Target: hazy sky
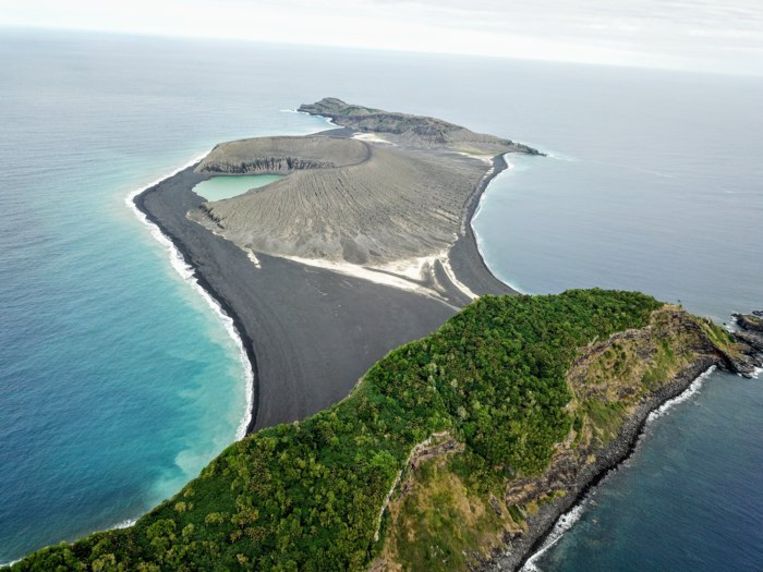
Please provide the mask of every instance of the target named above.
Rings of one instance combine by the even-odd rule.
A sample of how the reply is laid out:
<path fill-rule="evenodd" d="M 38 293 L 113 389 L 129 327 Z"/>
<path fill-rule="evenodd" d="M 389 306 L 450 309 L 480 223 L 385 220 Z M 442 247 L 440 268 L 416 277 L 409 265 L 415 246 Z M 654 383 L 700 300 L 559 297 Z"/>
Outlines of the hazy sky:
<path fill-rule="evenodd" d="M 231 38 L 265 41 L 456 53 L 716 71 L 763 75 L 763 0 L 333 0 L 321 2 L 306 0 L 47 0 L 0 0 L 0 26 L 54 27 L 168 35 Z"/>

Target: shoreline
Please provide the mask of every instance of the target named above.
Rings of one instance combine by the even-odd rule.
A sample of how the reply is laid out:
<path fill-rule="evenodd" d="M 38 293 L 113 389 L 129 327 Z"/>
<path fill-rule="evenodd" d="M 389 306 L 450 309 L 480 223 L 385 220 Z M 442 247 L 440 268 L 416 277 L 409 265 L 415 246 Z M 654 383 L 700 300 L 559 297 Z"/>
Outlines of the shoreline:
<path fill-rule="evenodd" d="M 192 191 L 196 183 L 211 176 L 194 173 L 193 168 L 206 154 L 184 165 L 167 176 L 131 193 L 126 200 L 141 221 L 148 225 L 154 237 L 169 250 L 171 264 L 184 280 L 190 281 L 223 321 L 226 328 L 239 349 L 247 377 L 247 412 L 236 434 L 238 440 L 260 428 L 280 422 L 294 421 L 316 412 L 344 397 L 361 375 L 380 358 L 393 348 L 424 335 L 435 329 L 459 308 L 473 299 L 463 291 L 481 294 L 517 294 L 515 290 L 498 279 L 490 270 L 480 251 L 471 223 L 483 194 L 496 175 L 509 168 L 503 154 L 492 157 L 492 166 L 471 193 L 464 205 L 461 225 L 463 231 L 447 252 L 447 258 L 435 261 L 434 270 L 446 287 L 445 297 L 441 300 L 429 297 L 428 303 L 443 306 L 434 313 L 440 317 L 423 317 L 424 309 L 419 309 L 415 328 L 408 330 L 403 324 L 394 328 L 396 341 L 391 345 L 387 340 L 374 344 L 384 346 L 356 370 L 351 384 L 344 382 L 347 390 L 316 407 L 305 405 L 299 408 L 305 413 L 273 415 L 260 418 L 260 409 L 279 409 L 262 404 L 262 374 L 259 367 L 258 342 L 238 310 L 239 304 L 220 289 L 220 281 L 210 280 L 210 274 L 195 248 L 189 248 L 189 241 L 170 228 L 165 217 L 146 203 L 166 186 L 173 186 L 176 179 L 186 177 L 185 187 L 178 192 L 183 195 L 182 204 L 171 205 L 175 210 L 182 209 L 182 222 L 175 212 L 175 222 L 184 226 L 193 225 L 197 231 L 202 227 L 184 218 L 188 202 L 192 207 L 204 201 Z M 303 264 L 298 260 L 279 259 L 277 264 L 290 263 L 305 271 L 330 272 L 334 280 L 356 280 L 369 283 L 368 278 L 337 273 L 329 269 Z M 254 252 L 258 264 L 253 264 L 251 256 L 246 255 L 247 264 L 264 275 L 263 264 L 275 263 L 277 258 Z M 420 301 L 426 294 L 410 291 L 398 293 Z M 233 244 L 209 231 L 203 230 L 210 235 L 204 240 L 220 240 L 237 249 Z M 371 281 L 377 287 L 393 289 L 396 287 Z M 221 261 L 213 261 L 211 265 L 219 267 Z M 260 316 L 257 322 L 268 321 Z M 283 399 L 282 393 L 277 399 Z"/>
<path fill-rule="evenodd" d="M 585 510 L 585 506 L 594 490 L 605 483 L 611 474 L 618 471 L 641 447 L 649 427 L 658 419 L 667 413 L 676 406 L 688 400 L 699 392 L 707 379 L 717 370 L 717 364 L 712 364 L 691 381 L 685 389 L 673 397 L 667 399 L 650 411 L 643 421 L 626 455 L 613 466 L 605 470 L 579 494 L 572 507 L 558 517 L 545 536 L 537 541 L 538 545 L 519 565 L 518 570 L 522 572 L 543 572 L 536 565 L 536 561 L 540 558 L 560 540 L 578 522 Z"/>
<path fill-rule="evenodd" d="M 144 194 L 187 169 L 195 167 L 209 152 L 208 151 L 188 162 L 168 175 L 128 194 L 125 201 L 140 221 L 148 227 L 153 237 L 168 250 L 171 265 L 184 281 L 188 282 L 201 296 L 222 321 L 225 329 L 239 350 L 239 356 L 245 372 L 245 392 L 246 400 L 244 417 L 237 427 L 235 441 L 239 441 L 249 434 L 254 423 L 254 413 L 256 409 L 256 384 L 257 374 L 255 353 L 248 349 L 251 345 L 246 339 L 235 313 L 216 294 L 189 259 L 189 255 L 173 237 L 165 232 L 158 221 L 143 206 L 141 198 Z"/>
<path fill-rule="evenodd" d="M 688 398 L 699 390 L 692 387 L 698 380 L 701 384 L 722 362 L 722 358 L 706 356 L 677 374 L 661 391 L 639 407 L 623 426 L 619 434 L 606 448 L 593 466 L 583 472 L 577 479 L 577 490 L 568 498 L 563 498 L 540 508 L 537 514 L 528 519 L 528 534 L 518 539 L 515 544 L 511 538 L 486 561 L 481 570 L 501 570 L 506 569 L 524 572 L 538 572 L 533 562 L 554 545 L 577 521 L 584 509 L 584 505 L 592 490 L 601 484 L 611 472 L 616 470 L 633 455 L 641 443 L 647 427 L 657 417 L 652 417 L 683 401 L 683 395 L 689 393 Z M 548 543 L 560 523 L 562 528 L 557 537 Z M 532 528 L 537 529 L 533 535 Z"/>
<path fill-rule="evenodd" d="M 479 197 L 470 216 L 469 225 L 471 229 L 477 249 L 484 264 L 493 275 L 499 280 L 508 286 L 511 290 L 520 295 L 529 295 L 532 294 L 523 290 L 511 282 L 499 278 L 496 274 L 489 270 L 489 266 L 483 251 L 483 242 L 480 238 L 473 224 L 483 208 L 483 202 L 488 190 L 487 184 Z M 501 156 L 506 166 L 494 173 L 490 182 L 503 172 L 512 170 L 515 167 L 506 159 L 508 153 Z M 553 158 L 553 156 L 546 154 L 544 158 Z"/>
<path fill-rule="evenodd" d="M 473 221 L 484 195 L 490 184 L 500 173 L 511 168 L 505 157 L 508 153 L 497 155 L 492 158 L 492 166 L 479 182 L 464 204 L 463 210 L 464 216 L 461 225 L 461 233 L 456 241 L 450 248 L 448 254 L 451 268 L 457 279 L 471 290 L 484 294 L 493 294 L 497 295 L 506 294 L 517 295 L 523 293 L 505 282 L 492 272 L 480 248 L 478 239 L 473 226 Z"/>
<path fill-rule="evenodd" d="M 344 397 L 368 368 L 395 347 L 428 334 L 458 310 L 446 302 L 315 267 L 309 267 L 287 259 L 255 252 L 259 265 L 254 264 L 250 256 L 235 245 L 185 217 L 185 213 L 204 201 L 191 190 L 196 183 L 209 177 L 187 167 L 134 195 L 135 206 L 174 246 L 194 273 L 199 286 L 215 300 L 235 325 L 253 369 L 253 399 L 246 434 L 274 424 L 299 420 L 325 408 Z M 333 317 L 319 307 L 327 298 L 344 298 L 346 293 L 352 297 L 351 304 L 338 299 Z M 364 330 L 367 335 L 348 341 L 347 331 Z M 373 325 L 365 323 L 362 314 L 378 314 Z M 342 353 L 337 364 L 327 363 L 327 355 Z M 390 310 L 396 308 L 403 318 L 394 320 Z M 265 356 L 265 375 L 261 369 L 261 353 Z M 288 292 L 288 286 L 294 286 L 294 292 Z M 263 382 L 267 395 L 263 400 Z M 298 303 L 285 305 L 286 300 Z"/>

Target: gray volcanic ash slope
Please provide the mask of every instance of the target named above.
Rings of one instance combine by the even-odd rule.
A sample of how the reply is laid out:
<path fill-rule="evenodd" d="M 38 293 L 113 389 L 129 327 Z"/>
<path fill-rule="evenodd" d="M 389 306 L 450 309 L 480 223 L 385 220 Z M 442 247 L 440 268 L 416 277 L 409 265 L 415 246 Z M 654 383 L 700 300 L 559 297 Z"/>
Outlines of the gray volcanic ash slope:
<path fill-rule="evenodd" d="M 277 137 L 242 140 L 218 145 L 196 169 L 203 174 L 247 174 L 264 173 L 287 174 L 283 180 L 224 201 L 206 203 L 188 216 L 245 249 L 269 254 L 376 266 L 410 258 L 437 255 L 457 240 L 467 200 L 492 167 L 485 158 L 509 152 L 538 153 L 492 135 L 482 135 L 440 120 L 351 106 L 332 98 L 300 109 L 329 116 L 342 126 L 378 136 L 362 140 L 328 134 L 299 137 Z"/>

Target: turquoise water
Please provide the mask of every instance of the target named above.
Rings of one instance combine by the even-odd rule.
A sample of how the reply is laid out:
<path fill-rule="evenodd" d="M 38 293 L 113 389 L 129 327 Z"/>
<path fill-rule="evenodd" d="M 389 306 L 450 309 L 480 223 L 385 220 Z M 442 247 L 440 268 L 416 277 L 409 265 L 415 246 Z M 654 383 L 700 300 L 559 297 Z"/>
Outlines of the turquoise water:
<path fill-rule="evenodd" d="M 278 180 L 283 177 L 276 175 L 247 175 L 243 176 L 217 176 L 201 182 L 194 187 L 195 192 L 209 201 L 215 201 L 233 197 L 244 193 L 252 189 L 260 188 Z"/>
<path fill-rule="evenodd" d="M 127 46 L 95 37 L 76 41 L 55 36 L 21 37 L 11 34 L 0 40 L 5 80 L 1 82 L 0 194 L 4 212 L 0 235 L 0 492 L 0 562 L 12 560 L 37 547 L 112 526 L 139 515 L 178 489 L 236 437 L 246 413 L 245 371 L 237 347 L 214 310 L 172 266 L 167 251 L 124 203 L 127 195 L 203 153 L 221 140 L 266 133 L 303 133 L 325 128 L 326 122 L 252 104 L 248 93 L 226 98 L 226 105 L 213 109 L 220 96 L 214 88 L 167 80 L 167 69 L 182 69 L 185 54 L 167 49 L 155 60 L 150 40 L 135 54 Z"/>
<path fill-rule="evenodd" d="M 284 48 L 242 43 L 0 31 L 3 80 L 0 84 L 0 197 L 3 207 L 0 248 L 0 562 L 17 558 L 28 550 L 133 518 L 176 490 L 237 435 L 246 404 L 244 373 L 236 345 L 212 308 L 171 265 L 167 251 L 124 203 L 125 196 L 193 159 L 221 141 L 249 136 L 306 133 L 326 128 L 324 120 L 284 111 L 325 96 L 440 117 L 538 146 L 554 157 L 522 160 L 492 183 L 475 224 L 490 266 L 506 280 L 534 293 L 591 285 L 641 289 L 723 321 L 731 311 L 763 306 L 763 256 L 759 227 L 763 214 L 761 80 L 596 67 L 345 50 Z M 697 395 L 654 423 L 640 453 L 601 488 L 579 522 L 538 564 L 545 570 L 611 570 L 646 563 L 650 569 L 748 569 L 761 560 L 763 516 L 761 383 L 715 374 Z"/>

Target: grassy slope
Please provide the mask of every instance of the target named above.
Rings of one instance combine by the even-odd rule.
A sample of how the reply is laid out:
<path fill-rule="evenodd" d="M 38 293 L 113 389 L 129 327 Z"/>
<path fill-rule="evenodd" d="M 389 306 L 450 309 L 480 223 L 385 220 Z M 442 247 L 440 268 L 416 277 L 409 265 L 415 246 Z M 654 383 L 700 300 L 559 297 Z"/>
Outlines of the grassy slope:
<path fill-rule="evenodd" d="M 462 510 L 440 517 L 440 526 L 413 528 L 456 539 L 447 546 L 473 545 L 522 519 L 516 507 L 487 508 L 504 482 L 540 474 L 551 462 L 557 444 L 584 427 L 592 412 L 580 423 L 580 407 L 565 376 L 582 350 L 620 330 L 644 327 L 661 303 L 639 293 L 584 290 L 552 296 L 484 297 L 465 309 L 430 336 L 393 351 L 371 369 L 348 399 L 304 421 L 263 430 L 229 447 L 174 498 L 159 506 L 128 529 L 97 533 L 75 543 L 42 549 L 15 565 L 13 570 L 91 569 L 96 570 L 230 570 L 250 568 L 261 570 L 331 570 L 364 568 L 382 551 L 390 522 L 386 518 L 381 540 L 375 540 L 380 510 L 415 446 L 439 431 L 466 445 L 464 452 L 427 461 L 428 480 L 446 485 L 433 487 L 426 503 L 448 507 L 448 497 L 461 504 Z M 414 564 L 434 561 L 415 547 L 428 546 L 411 542 L 395 550 L 395 558 Z M 470 504 L 472 529 L 455 531 L 454 519 L 463 515 L 463 501 Z"/>
<path fill-rule="evenodd" d="M 579 472 L 602 456 L 638 407 L 667 385 L 686 368 L 696 363 L 703 355 L 735 352 L 732 340 L 725 331 L 676 307 L 664 306 L 651 314 L 647 327 L 619 333 L 585 347 L 567 372 L 566 382 L 573 396 L 564 408 L 572 419 L 572 426 L 565 439 L 557 444 L 551 459 L 542 474 L 498 475 L 485 470 L 482 459 L 467 451 L 463 454 L 431 456 L 408 472 L 388 508 L 388 533 L 380 556 L 374 563 L 373 570 L 462 570 L 490 557 L 493 550 L 503 546 L 505 535 L 520 535 L 527 531 L 526 519 L 535 514 L 541 505 L 564 497 L 575 498 Z"/>

